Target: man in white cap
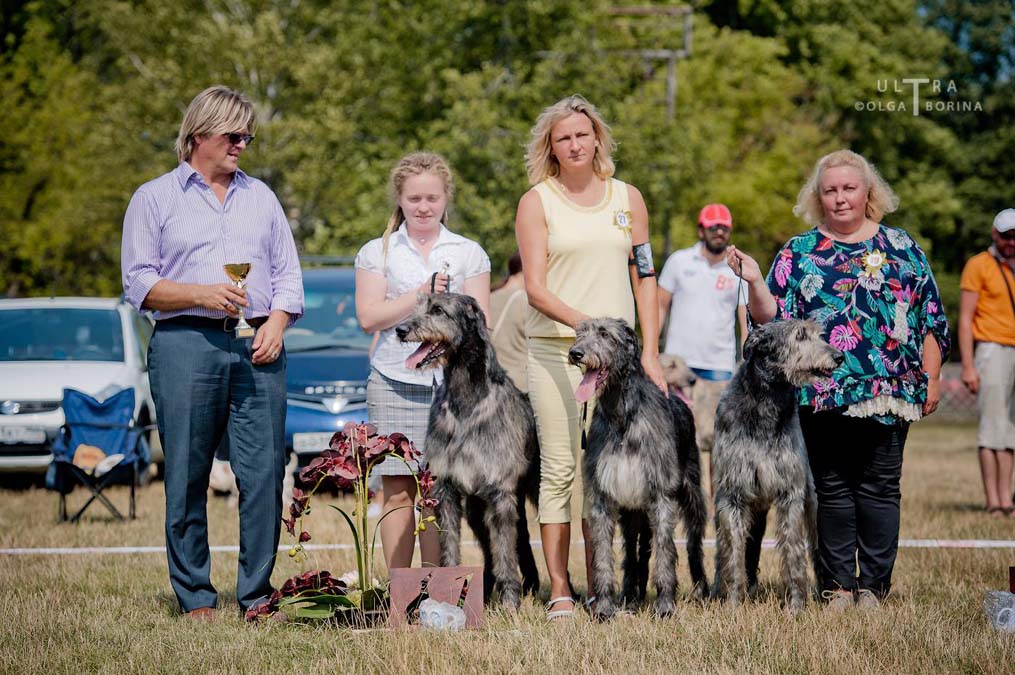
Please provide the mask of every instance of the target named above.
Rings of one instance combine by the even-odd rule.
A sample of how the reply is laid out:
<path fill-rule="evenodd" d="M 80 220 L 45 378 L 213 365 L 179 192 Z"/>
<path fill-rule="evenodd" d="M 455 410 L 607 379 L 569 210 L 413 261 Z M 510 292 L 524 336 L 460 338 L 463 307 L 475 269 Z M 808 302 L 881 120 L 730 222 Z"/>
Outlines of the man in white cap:
<path fill-rule="evenodd" d="M 968 260 L 961 277 L 961 296 L 958 333 L 962 364 L 962 380 L 971 392 L 978 394 L 979 422 L 978 437 L 979 457 L 988 513 L 996 517 L 1010 517 L 1014 511 L 1012 489 L 1013 452 L 1015 448 L 1015 209 L 1008 208 L 998 213 L 993 222 L 991 247 Z"/>
<path fill-rule="evenodd" d="M 719 398 L 734 373 L 737 352 L 735 328 L 735 319 L 739 318 L 742 339 L 746 337 L 746 285 L 738 295 L 738 278 L 726 261 L 726 250 L 729 244 L 733 223 L 729 207 L 715 202 L 701 209 L 698 219 L 698 243 L 689 248 L 676 251 L 668 258 L 658 279 L 658 299 L 660 310 L 660 326 L 667 326 L 664 353 L 682 357 L 696 377 L 692 397 L 698 447 L 704 452 L 711 452 L 714 436 L 714 417 Z M 668 325 L 665 319 L 668 311 L 670 315 Z"/>

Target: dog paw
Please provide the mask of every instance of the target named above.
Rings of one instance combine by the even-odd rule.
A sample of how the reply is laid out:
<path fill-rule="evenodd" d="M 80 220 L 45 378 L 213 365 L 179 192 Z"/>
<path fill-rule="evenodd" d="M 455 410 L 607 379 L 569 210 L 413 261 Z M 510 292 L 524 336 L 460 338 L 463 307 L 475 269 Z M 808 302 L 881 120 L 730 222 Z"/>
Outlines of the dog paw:
<path fill-rule="evenodd" d="M 676 608 L 675 603 L 671 600 L 664 601 L 658 601 L 656 607 L 656 616 L 662 619 L 672 617 L 676 612 Z"/>
<path fill-rule="evenodd" d="M 791 617 L 797 617 L 805 610 L 806 604 L 805 600 L 802 598 L 792 598 L 788 603 L 785 610 L 787 615 Z"/>
<path fill-rule="evenodd" d="M 506 591 L 501 594 L 500 600 L 500 604 L 503 610 L 511 612 L 516 612 L 520 606 L 520 594 L 516 591 L 510 592 Z"/>
<path fill-rule="evenodd" d="M 598 621 L 603 622 L 611 620 L 617 613 L 617 609 L 611 601 L 597 600 L 592 610 L 593 611 L 593 615 Z"/>
<path fill-rule="evenodd" d="M 690 596 L 692 600 L 704 603 L 709 597 L 709 589 L 705 583 L 696 583 L 692 588 Z"/>

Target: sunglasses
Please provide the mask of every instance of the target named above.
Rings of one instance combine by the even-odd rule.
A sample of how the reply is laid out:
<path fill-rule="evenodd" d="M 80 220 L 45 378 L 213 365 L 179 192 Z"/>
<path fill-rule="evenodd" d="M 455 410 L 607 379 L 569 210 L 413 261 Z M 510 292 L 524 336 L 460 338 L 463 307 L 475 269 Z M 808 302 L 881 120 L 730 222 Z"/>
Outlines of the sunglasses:
<path fill-rule="evenodd" d="M 232 145 L 238 145 L 241 141 L 245 144 L 248 145 L 254 140 L 255 136 L 251 134 L 246 134 L 236 132 L 232 133 L 226 133 L 224 134 Z"/>
<path fill-rule="evenodd" d="M 1004 233 L 998 232 L 998 236 L 1002 239 L 1006 240 L 1015 240 L 1015 230 L 1010 230 Z"/>

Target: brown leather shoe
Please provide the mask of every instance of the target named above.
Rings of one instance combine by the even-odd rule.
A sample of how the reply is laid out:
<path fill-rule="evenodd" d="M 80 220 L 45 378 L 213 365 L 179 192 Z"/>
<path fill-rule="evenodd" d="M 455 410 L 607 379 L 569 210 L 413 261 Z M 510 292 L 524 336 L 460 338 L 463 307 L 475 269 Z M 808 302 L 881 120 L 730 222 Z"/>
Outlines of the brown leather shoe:
<path fill-rule="evenodd" d="M 202 607 L 184 613 L 183 616 L 190 620 L 200 622 L 210 622 L 215 620 L 216 616 L 216 609 L 212 607 Z"/>

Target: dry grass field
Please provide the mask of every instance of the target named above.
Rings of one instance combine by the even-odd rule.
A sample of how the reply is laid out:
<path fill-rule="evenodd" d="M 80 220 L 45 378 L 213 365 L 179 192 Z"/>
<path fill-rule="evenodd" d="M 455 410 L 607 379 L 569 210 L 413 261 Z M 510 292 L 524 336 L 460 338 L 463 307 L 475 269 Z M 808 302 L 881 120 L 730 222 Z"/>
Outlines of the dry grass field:
<path fill-rule="evenodd" d="M 213 578 L 220 591 L 220 616 L 215 623 L 196 625 L 180 618 L 170 589 L 164 553 L 77 555 L 0 555 L 0 673 L 97 672 L 494 672 L 541 673 L 620 672 L 629 673 L 686 672 L 869 673 L 955 672 L 1010 673 L 1015 671 L 1015 637 L 991 630 L 980 608 L 985 590 L 1006 587 L 1008 565 L 1015 565 L 1015 549 L 903 548 L 898 557 L 893 598 L 879 611 L 827 615 L 814 605 L 794 619 L 781 609 L 776 558 L 771 550 L 763 554 L 761 598 L 735 612 L 713 603 L 705 607 L 685 601 L 676 617 L 662 622 L 644 613 L 599 626 L 581 613 L 574 621 L 548 625 L 539 604 L 528 599 L 517 615 L 489 611 L 484 630 L 454 634 L 401 630 L 360 631 L 278 624 L 244 625 L 234 604 L 236 553 L 213 553 Z M 904 466 L 902 537 L 906 539 L 1015 539 L 1015 519 L 992 519 L 984 515 L 972 427 L 926 423 L 912 429 Z M 94 506 L 80 525 L 56 523 L 56 494 L 33 488 L 0 489 L 0 547 L 160 546 L 164 543 L 162 485 L 158 481 L 140 491 L 138 520 L 127 524 L 112 522 Z M 222 498 L 210 502 L 212 545 L 237 543 L 236 515 Z M 319 508 L 309 520 L 315 544 L 350 541 L 337 518 Z M 318 550 L 307 565 L 341 573 L 354 567 L 351 552 Z M 274 575 L 278 582 L 300 570 L 283 553 Z M 578 546 L 572 571 L 581 589 L 585 583 Z M 465 562 L 478 562 L 477 549 L 467 548 Z M 117 504 L 126 504 L 125 490 L 112 494 Z M 680 579 L 686 589 L 688 575 L 681 559 Z M 72 505 L 84 500 L 84 491 L 71 496 Z"/>

